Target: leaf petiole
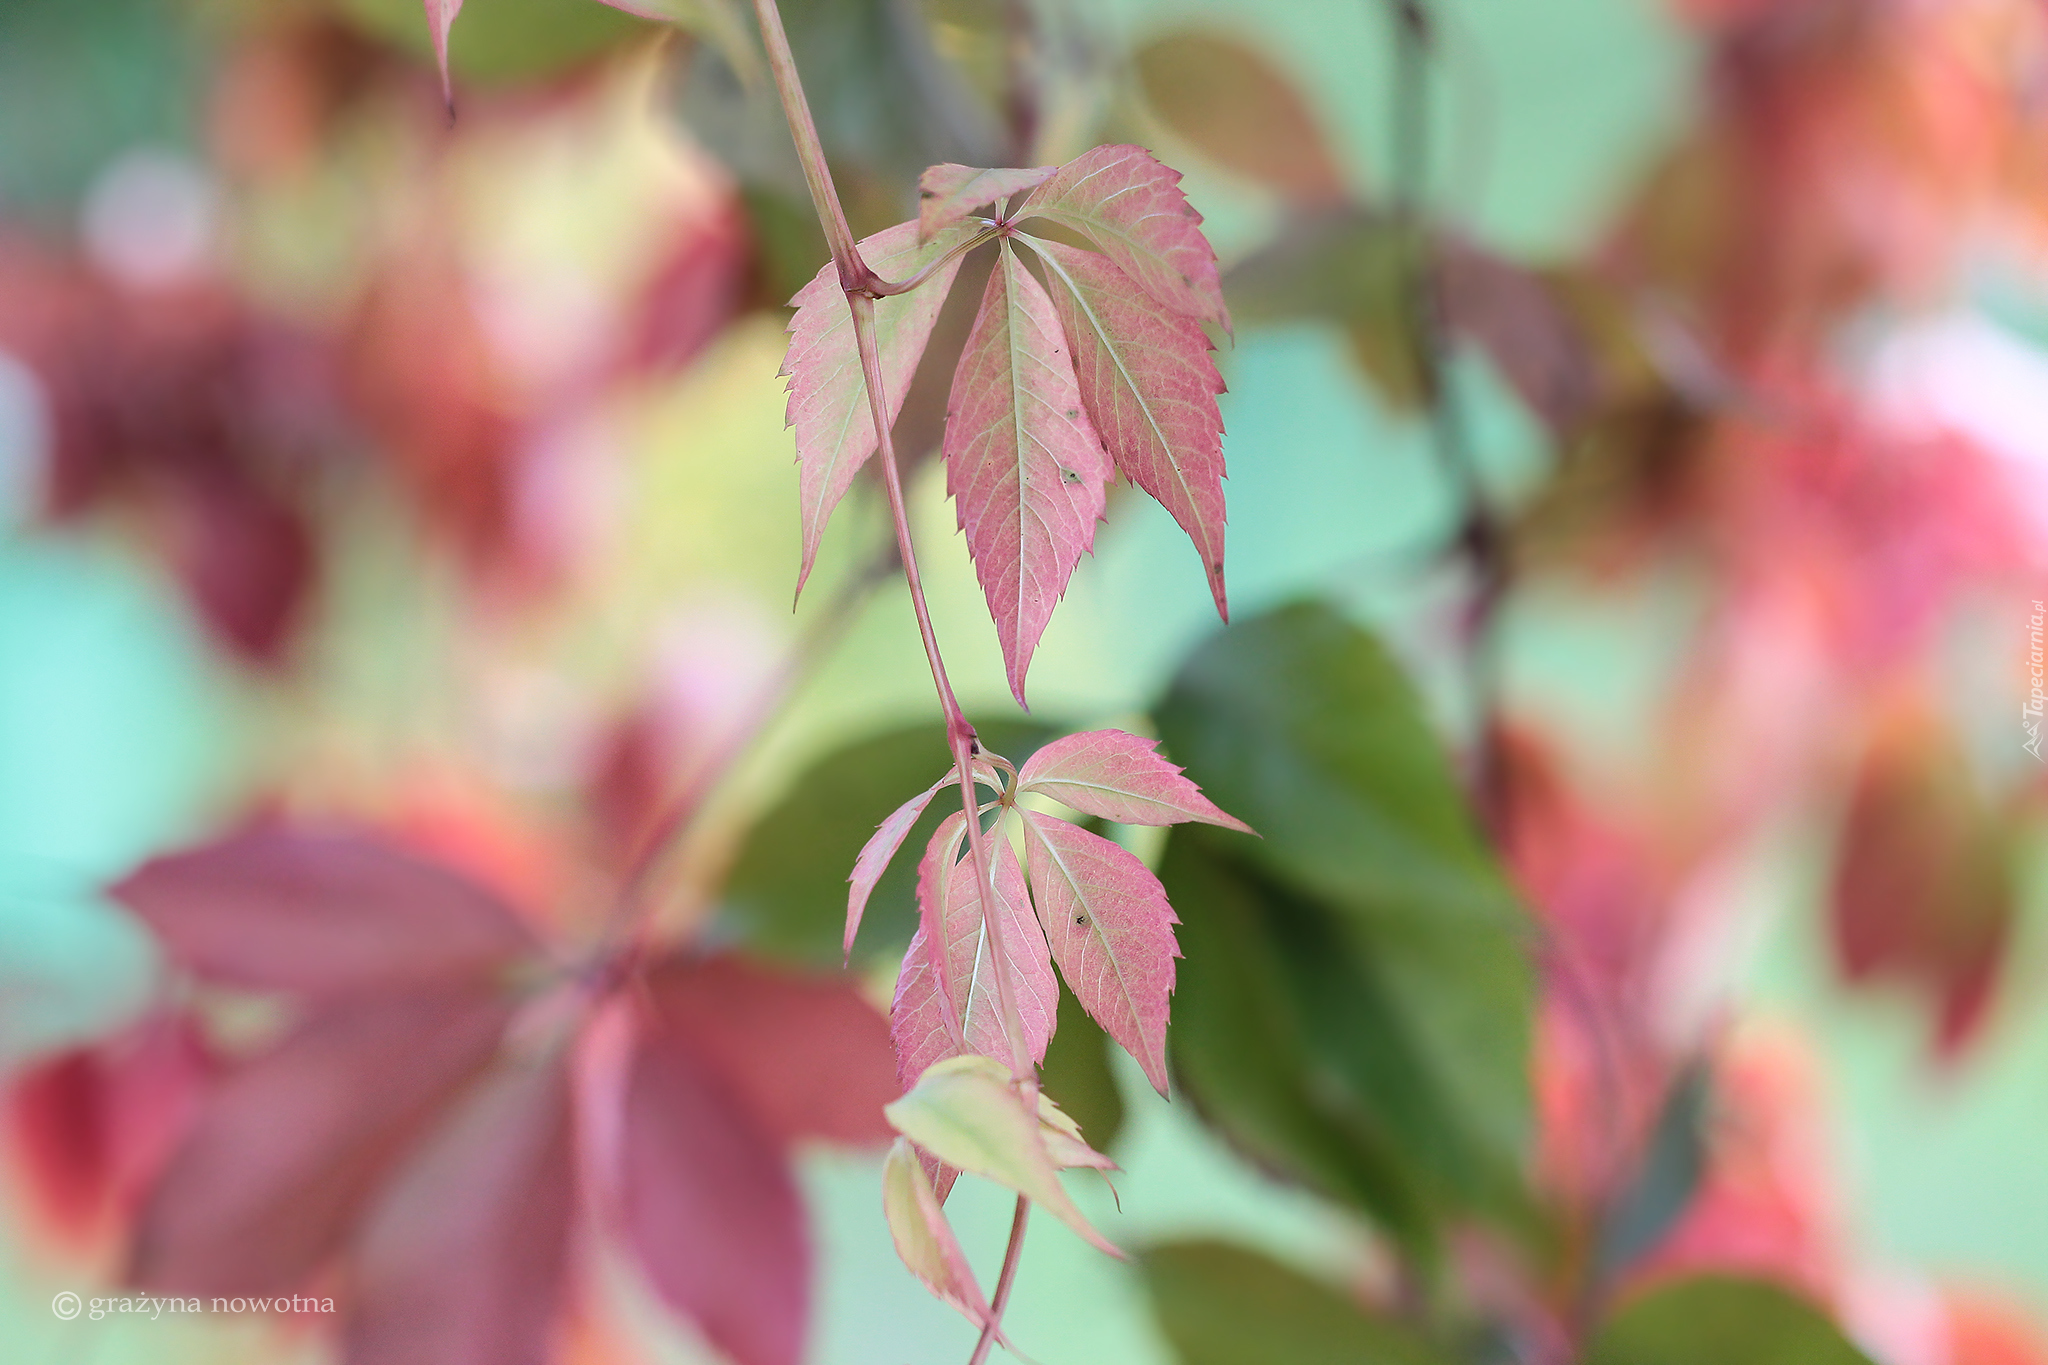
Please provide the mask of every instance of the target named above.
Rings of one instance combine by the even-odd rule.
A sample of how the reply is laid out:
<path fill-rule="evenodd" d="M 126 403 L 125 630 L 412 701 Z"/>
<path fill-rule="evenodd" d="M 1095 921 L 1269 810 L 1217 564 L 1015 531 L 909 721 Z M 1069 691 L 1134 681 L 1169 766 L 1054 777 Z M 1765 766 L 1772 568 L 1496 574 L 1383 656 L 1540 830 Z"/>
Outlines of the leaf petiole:
<path fill-rule="evenodd" d="M 863 292 L 876 299 L 909 293 L 923 284 L 958 256 L 1007 234 L 1007 226 L 991 223 L 980 232 L 956 245 L 903 281 L 891 282 L 872 277 Z"/>

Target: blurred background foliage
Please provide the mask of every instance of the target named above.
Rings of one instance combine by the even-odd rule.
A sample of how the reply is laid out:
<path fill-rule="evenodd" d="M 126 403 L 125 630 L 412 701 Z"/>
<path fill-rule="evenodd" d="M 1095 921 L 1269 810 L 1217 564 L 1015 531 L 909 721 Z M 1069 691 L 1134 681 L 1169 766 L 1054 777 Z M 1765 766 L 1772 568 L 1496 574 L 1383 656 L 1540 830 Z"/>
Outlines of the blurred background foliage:
<path fill-rule="evenodd" d="M 1028 1241 L 1008 1332 L 1043 1362 L 2048 1363 L 2048 1015 L 2040 766 L 2028 743 L 2048 511 L 2048 16 L 2022 0 L 1115 0 L 788 0 L 783 11 L 856 231 L 909 217 L 924 165 L 1055 163 L 1101 141 L 1139 141 L 1178 167 L 1221 252 L 1240 332 L 1223 353 L 1234 620 L 1221 630 L 1179 532 L 1150 502 L 1120 498 L 1037 656 L 1034 715 L 1017 712 L 936 470 L 916 474 L 912 504 L 947 660 L 990 745 L 1015 760 L 1068 727 L 1141 729 L 1263 837 L 1114 830 L 1160 870 L 1183 920 L 1170 1106 L 1078 1011 L 1063 1012 L 1046 1084 L 1125 1170 L 1074 1195 L 1135 1261 L 1112 1264 L 1049 1226 Z M 835 966 L 843 881 L 868 830 L 943 767 L 943 747 L 875 489 L 849 499 L 795 613 L 795 469 L 782 415 L 783 302 L 826 255 L 748 27 L 716 0 L 679 1 L 665 27 L 583 0 L 472 0 L 454 27 L 452 123 L 414 0 L 4 0 L 0 27 L 0 1061 L 11 1082 L 0 1323 L 10 1361 L 317 1360 L 333 1351 L 320 1319 L 54 1320 L 56 1291 L 109 1292 L 177 1124 L 120 1040 L 189 984 L 106 889 L 146 858 L 260 819 L 352 823 L 471 875 L 564 942 L 586 937 L 669 793 L 710 788 L 657 882 L 664 935 L 812 970 Z M 798 1159 L 817 1252 L 809 1358 L 842 1363 L 964 1357 L 973 1333 L 896 1264 L 876 1199 L 879 1153 L 818 1147 Z M 715 1358 L 618 1255 L 588 1250 L 554 1357 L 587 1362 Z M 915 912 L 907 864 L 881 883 L 853 968 L 880 1002 Z M 901 422 L 906 460 L 933 448 L 967 311 L 951 308 Z M 1009 1218 L 1008 1196 L 968 1180 L 947 1206 L 985 1280 Z"/>

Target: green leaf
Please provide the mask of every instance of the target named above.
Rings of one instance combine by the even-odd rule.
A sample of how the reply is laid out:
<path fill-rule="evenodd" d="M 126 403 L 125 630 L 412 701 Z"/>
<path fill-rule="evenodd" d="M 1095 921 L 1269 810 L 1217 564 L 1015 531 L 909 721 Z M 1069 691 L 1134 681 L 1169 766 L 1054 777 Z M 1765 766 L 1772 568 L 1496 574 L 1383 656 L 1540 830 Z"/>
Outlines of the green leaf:
<path fill-rule="evenodd" d="M 983 1055 L 952 1056 L 930 1066 L 908 1094 L 884 1108 L 884 1114 L 898 1131 L 947 1165 L 996 1181 L 1039 1204 L 1092 1244 L 1114 1256 L 1123 1254 L 1090 1225 L 1063 1188 L 1038 1119 L 1026 1110 L 1005 1066 Z"/>
<path fill-rule="evenodd" d="M 1266 835 L 1262 841 L 1208 830 L 1175 830 L 1160 874 L 1184 924 L 1173 1055 L 1183 1085 L 1211 1123 L 1257 1161 L 1370 1212 L 1417 1254 L 1429 1251 L 1435 1219 L 1453 1211 L 1478 1211 L 1518 1226 L 1530 1211 L 1522 1180 L 1530 1126 L 1527 1063 L 1535 996 L 1526 919 L 1471 818 L 1406 679 L 1371 635 L 1319 605 L 1298 605 L 1226 631 L 1190 659 L 1156 715 L 1169 752 L 1216 801 Z"/>
<path fill-rule="evenodd" d="M 856 742 L 819 760 L 795 779 L 786 795 L 761 814 L 746 835 L 727 881 L 720 927 L 759 955 L 810 966 L 836 967 L 841 959 L 848 877 L 861 848 L 892 810 L 945 772 L 950 760 L 942 723 L 903 728 Z M 855 952 L 858 957 L 900 955 L 916 925 L 916 856 L 899 856 L 871 897 Z M 984 747 L 1019 763 L 1059 732 L 1048 725 L 993 721 L 978 727 Z M 923 849 L 941 818 L 959 805 L 936 799 L 905 840 L 906 849 Z"/>
<path fill-rule="evenodd" d="M 1639 1257 L 1653 1250 L 1692 1201 L 1705 1167 L 1705 1125 L 1712 1080 L 1705 1062 L 1695 1061 L 1681 1070 L 1669 1088 L 1639 1170 L 1603 1218 L 1595 1260 L 1595 1273 L 1605 1282 L 1626 1269 Z"/>
<path fill-rule="evenodd" d="M 1309 1278 L 1249 1249 L 1213 1241 L 1192 1241 L 1159 1246 L 1144 1253 L 1141 1262 L 1154 1310 L 1182 1365 L 1444 1365 L 1447 1358 L 1401 1327 L 1369 1315 L 1362 1306 L 1335 1287 Z"/>
<path fill-rule="evenodd" d="M 1090 1018 L 1069 989 L 1061 993 L 1055 1030 L 1041 1070 L 1042 1087 L 1078 1125 L 1095 1147 L 1107 1151 L 1120 1134 L 1125 1118 L 1124 1104 L 1110 1065 L 1111 1042 L 1101 1027 Z"/>
<path fill-rule="evenodd" d="M 1263 842 L 1235 844 L 1267 870 L 1304 890 L 1385 917 L 1438 926 L 1448 919 L 1493 929 L 1522 923 L 1517 901 L 1480 831 L 1405 674 L 1373 636 L 1321 604 L 1301 602 L 1224 632 L 1196 653 L 1179 673 L 1156 717 L 1167 749 L 1212 800 L 1262 834 Z"/>
<path fill-rule="evenodd" d="M 1868 1365 L 1869 1361 L 1816 1306 L 1781 1287 L 1764 1281 L 1709 1275 L 1662 1285 L 1626 1304 L 1602 1326 L 1585 1357 L 1586 1365 Z"/>
<path fill-rule="evenodd" d="M 1370 1020 L 1334 1018 L 1346 1008 L 1344 986 L 1314 962 L 1338 937 L 1333 915 L 1227 857 L 1221 835 L 1185 827 L 1174 831 L 1159 873 L 1180 916 L 1182 951 L 1169 1056 L 1178 1086 L 1203 1118 L 1247 1158 L 1278 1177 L 1301 1183 L 1368 1214 L 1413 1254 L 1428 1256 L 1436 1243 L 1430 1184 L 1403 1151 L 1393 1125 L 1413 1087 L 1413 1067 L 1403 1065 L 1400 1077 L 1349 1077 L 1335 1056 L 1356 1042 L 1369 1047 L 1382 1030 Z M 1341 956 L 1327 964 L 1340 979 L 1351 969 Z M 1361 1015 L 1377 1002 L 1360 995 L 1352 1000 Z"/>

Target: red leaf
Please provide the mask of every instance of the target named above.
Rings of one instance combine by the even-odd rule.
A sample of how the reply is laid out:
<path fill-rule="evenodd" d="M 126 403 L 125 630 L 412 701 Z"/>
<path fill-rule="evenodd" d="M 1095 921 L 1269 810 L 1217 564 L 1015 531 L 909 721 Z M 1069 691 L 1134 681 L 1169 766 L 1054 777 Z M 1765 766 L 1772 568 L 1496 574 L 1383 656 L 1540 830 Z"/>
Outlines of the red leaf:
<path fill-rule="evenodd" d="M 867 902 L 909 833 L 936 793 L 951 782 L 950 774 L 906 802 L 883 821 L 860 852 L 849 878 L 850 885 L 844 941 L 844 954 L 848 959 Z"/>
<path fill-rule="evenodd" d="M 510 1012 L 502 1001 L 470 991 L 361 997 L 325 1009 L 275 1048 L 232 1074 L 206 1102 L 197 1122 L 153 1191 L 137 1230 L 130 1273 L 143 1287 L 190 1295 L 288 1293 L 340 1243 L 361 1205 L 450 1094 L 481 1069 L 495 1050 Z"/>
<path fill-rule="evenodd" d="M 315 834 L 274 829 L 245 833 L 199 849 L 152 860 L 113 889 L 112 894 L 140 915 L 163 937 L 173 958 L 205 978 L 236 985 L 329 994 L 484 978 L 537 946 L 531 934 L 496 897 L 459 875 L 357 834 Z"/>
<path fill-rule="evenodd" d="M 1044 288 L 1026 271 L 1006 241 L 955 375 L 943 445 L 951 493 L 997 630 L 1012 693 L 1024 705 L 1024 680 L 1032 653 L 1082 553 L 1092 548 L 1095 526 L 1104 508 L 1110 462 L 1082 401 L 1065 338 Z"/>
<path fill-rule="evenodd" d="M 928 167 L 920 177 L 919 239 L 927 241 L 946 228 L 962 221 L 974 209 L 1037 187 L 1057 172 L 1055 167 L 984 169 L 949 163 Z"/>
<path fill-rule="evenodd" d="M 960 1052 L 953 1039 L 964 1035 L 968 1052 L 1005 1059 L 1012 1055 L 993 982 L 991 952 L 971 861 L 958 858 L 965 832 L 964 818 L 956 813 L 939 825 L 920 868 L 919 895 L 922 921 L 906 952 L 890 1014 L 899 1081 L 907 1091 L 933 1062 Z M 1012 964 L 1018 1012 L 1033 1061 L 1042 1061 L 1056 1021 L 1057 988 L 1044 935 L 1031 911 L 1022 871 L 1007 839 L 995 833 L 988 841 L 996 862 L 992 897 Z M 929 945 L 941 938 L 949 947 L 943 963 Z"/>
<path fill-rule="evenodd" d="M 843 975 L 801 974 L 767 968 L 728 956 L 664 965 L 651 975 L 648 988 L 655 1015 L 650 1028 L 675 1034 L 669 1045 L 684 1047 L 711 1067 L 729 1092 L 743 1104 L 763 1132 L 780 1144 L 810 1138 L 853 1144 L 886 1143 L 891 1133 L 880 1108 L 898 1094 L 887 1023 Z"/>
<path fill-rule="evenodd" d="M 1129 145 L 1098 146 L 1065 165 L 1022 204 L 1015 217 L 1044 217 L 1083 234 L 1159 303 L 1182 315 L 1215 323 L 1229 331 L 1232 324 L 1222 294 L 1215 253 L 1200 230 L 1201 218 L 1178 188 L 1182 176 L 1140 147 Z"/>
<path fill-rule="evenodd" d="M 1915 983 L 1931 997 L 1936 1009 L 1936 1043 L 1951 1057 L 1976 1033 L 1990 1005 L 2017 913 L 2005 823 L 1979 793 L 1965 753 L 1953 735 L 1918 704 L 1886 715 L 1856 774 L 1836 869 L 1831 920 L 1837 957 L 1845 977 L 1854 983 L 1885 975 Z"/>
<path fill-rule="evenodd" d="M 1114 729 L 1071 734 L 1042 747 L 1028 759 L 1019 775 L 1019 790 L 1040 793 L 1082 812 L 1122 824 L 1165 825 L 1194 820 L 1248 833 L 1251 828 L 1217 808 L 1181 770 L 1156 753 L 1157 742 Z"/>
<path fill-rule="evenodd" d="M 1071 346 L 1076 376 L 1087 409 L 1119 469 L 1169 511 L 1195 544 L 1221 617 L 1228 618 L 1223 575 L 1225 512 L 1221 417 L 1216 398 L 1225 386 L 1211 356 L 1211 343 L 1197 324 L 1161 305 L 1103 256 L 1058 243 L 1023 238 L 1045 261 L 1055 308 Z"/>
<path fill-rule="evenodd" d="M 803 540 L 799 593 L 814 563 L 827 519 L 857 474 L 878 446 L 850 315 L 834 263 L 829 262 L 792 300 L 791 341 L 781 372 L 790 379 L 786 421 L 795 431 L 800 468 L 800 510 Z M 875 301 L 876 338 L 889 420 L 894 423 L 963 257 L 957 254 L 917 289 Z M 907 279 L 972 234 L 959 228 L 928 243 L 919 243 L 916 222 L 905 222 L 859 242 L 861 256 L 874 271 L 888 279 Z"/>
<path fill-rule="evenodd" d="M 7 1106 L 10 1146 L 30 1177 L 25 1184 L 35 1210 L 57 1236 L 85 1239 L 102 1230 L 104 1216 L 126 1217 L 155 1178 L 191 1120 L 215 1064 L 189 1017 L 157 1014 L 97 1046 L 65 1052 L 28 1070 L 16 1081 Z"/>
<path fill-rule="evenodd" d="M 636 1051 L 628 1081 L 619 1208 L 627 1234 L 657 1292 L 737 1365 L 799 1365 L 809 1312 L 809 1251 L 801 1204 L 777 1141 L 759 1129 L 716 1072 L 667 1030 L 647 1034 Z"/>
<path fill-rule="evenodd" d="M 1567 430 L 1583 417 L 1596 399 L 1596 363 L 1578 326 L 1538 275 L 1455 237 L 1438 239 L 1437 276 L 1447 320 L 1483 348 L 1528 407 L 1554 430 Z"/>
<path fill-rule="evenodd" d="M 539 1365 L 551 1358 L 550 1337 L 561 1301 L 575 1201 L 567 1058 L 559 1055 L 544 1060 L 507 1062 L 485 1079 L 386 1187 L 364 1224 L 353 1253 L 357 1298 L 346 1334 L 346 1360 L 364 1365 Z"/>
<path fill-rule="evenodd" d="M 1178 922 L 1156 877 L 1133 855 L 1115 843 L 1052 816 L 1027 811 L 1022 813 L 1032 890 L 1049 943 L 1063 978 L 1088 1013 L 1141 1064 L 1148 1078 L 1162 1096 L 1166 1095 L 1165 1038 L 1178 949 L 1172 926 Z"/>

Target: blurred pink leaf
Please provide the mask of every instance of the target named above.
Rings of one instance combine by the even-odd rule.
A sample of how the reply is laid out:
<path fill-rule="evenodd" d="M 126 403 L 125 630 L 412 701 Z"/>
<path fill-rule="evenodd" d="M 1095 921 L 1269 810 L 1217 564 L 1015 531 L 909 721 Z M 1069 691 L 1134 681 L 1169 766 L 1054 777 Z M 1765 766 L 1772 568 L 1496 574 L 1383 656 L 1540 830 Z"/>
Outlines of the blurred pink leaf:
<path fill-rule="evenodd" d="M 112 894 L 152 925 L 176 961 L 204 977 L 227 984 L 329 995 L 485 977 L 538 947 L 530 932 L 495 896 L 463 877 L 364 836 L 270 829 L 242 834 L 198 849 L 154 859 L 113 888 Z"/>
<path fill-rule="evenodd" d="M 355 1305 L 346 1333 L 345 1360 L 362 1365 L 539 1365 L 551 1358 L 550 1337 L 561 1302 L 575 1202 L 568 1073 L 565 1054 L 532 1061 L 508 1061 L 487 1077 L 385 1187 L 362 1226 L 353 1254 Z"/>
<path fill-rule="evenodd" d="M 712 1068 L 668 1029 L 646 1033 L 633 1058 L 626 1094 L 620 1202 L 626 1233 L 656 1291 L 736 1365 L 799 1365 L 808 1320 L 810 1259 L 801 1204 L 777 1140 L 759 1128 Z"/>
<path fill-rule="evenodd" d="M 781 372 L 790 379 L 786 421 L 795 431 L 800 468 L 800 511 L 804 543 L 798 593 L 813 567 L 825 525 L 834 507 L 878 445 L 851 318 L 835 264 L 829 262 L 790 301 L 797 311 L 789 326 L 791 341 Z M 889 420 L 895 422 L 962 258 L 957 254 L 918 289 L 874 302 L 875 332 Z M 960 243 L 972 231 L 963 227 L 921 244 L 916 222 L 904 222 L 860 241 L 862 259 L 877 273 L 889 279 L 907 279 Z"/>
<path fill-rule="evenodd" d="M 962 221 L 973 210 L 1008 196 L 1036 188 L 1056 172 L 1057 167 L 984 169 L 949 163 L 928 167 L 920 177 L 919 237 L 927 241 L 946 228 Z"/>
<path fill-rule="evenodd" d="M 1082 554 L 1091 549 L 1112 469 L 1100 437 L 1083 404 L 1069 349 L 1048 295 L 1005 241 L 954 380 L 943 444 L 948 481 L 1005 658 L 1009 686 L 1021 705 L 1030 657 Z"/>
<path fill-rule="evenodd" d="M 1528 407 L 1555 431 L 1569 429 L 1590 410 L 1597 397 L 1597 365 L 1586 337 L 1543 279 L 1531 271 L 1448 234 L 1438 239 L 1437 277 L 1447 321 L 1483 348 Z"/>
<path fill-rule="evenodd" d="M 693 961 L 681 960 L 655 969 L 648 983 L 652 1031 L 675 1034 L 668 1043 L 688 1050 L 710 1067 L 766 1135 L 781 1145 L 802 1139 L 880 1145 L 890 1136 L 880 1108 L 898 1093 L 887 1023 L 846 976 L 781 971 L 725 956 Z"/>
<path fill-rule="evenodd" d="M 509 1019 L 509 1006 L 478 991 L 450 988 L 437 991 L 363 996 L 325 1007 L 278 1045 L 228 1076 L 211 1096 L 145 1205 L 135 1239 L 130 1274 L 144 1288 L 189 1295 L 289 1293 L 338 1246 L 376 1184 L 432 1120 L 438 1106 L 488 1062 Z"/>
<path fill-rule="evenodd" d="M 1250 828 L 1217 808 L 1178 767 L 1157 754 L 1157 742 L 1114 729 L 1070 734 L 1039 749 L 1025 763 L 1019 775 L 1019 790 L 1040 793 L 1082 812 L 1122 824 L 1165 825 L 1194 820 L 1248 833 Z"/>
<path fill-rule="evenodd" d="M 1221 417 L 1216 397 L 1224 388 L 1208 338 L 1196 323 L 1160 304 L 1104 256 L 1058 243 L 1025 237 L 1045 263 L 1054 306 L 1069 341 L 1080 391 L 1092 418 L 1118 468 L 1168 510 L 1191 539 L 1201 558 L 1220 616 L 1228 617 L 1223 573 L 1225 512 Z"/>
<path fill-rule="evenodd" d="M 1172 928 L 1177 920 L 1157 878 L 1133 855 L 1115 843 L 1052 816 L 1026 811 L 1023 818 L 1031 885 L 1051 949 L 1066 983 L 1089 1014 L 1141 1064 L 1148 1079 L 1162 1096 L 1166 1095 L 1165 1038 L 1178 949 Z"/>
<path fill-rule="evenodd" d="M 1230 331 L 1230 316 L 1222 295 L 1215 253 L 1200 229 L 1202 218 L 1188 203 L 1178 186 L 1182 175 L 1133 144 L 1097 146 L 1064 166 L 1027 199 L 1014 216 L 1018 218 L 1043 217 L 1081 233 L 1157 301 L 1180 315 L 1214 323 Z"/>
<path fill-rule="evenodd" d="M 901 1084 L 907 1090 L 932 1063 L 959 1051 L 954 1038 L 963 1035 L 971 1052 L 1006 1057 L 1011 1053 L 994 986 L 990 941 L 984 923 L 972 860 L 958 858 L 965 831 L 964 817 L 955 813 L 938 827 L 921 866 L 918 892 L 922 919 L 905 955 L 890 1016 Z M 1042 1061 L 1055 1024 L 1058 989 L 1044 935 L 1031 911 L 1022 871 L 1006 837 L 991 837 L 988 848 L 996 860 L 992 900 L 1001 919 L 1002 937 L 1012 957 L 1010 979 L 1018 993 L 1017 1008 L 1033 1062 Z M 943 965 L 931 945 L 936 939 L 948 947 Z"/>

